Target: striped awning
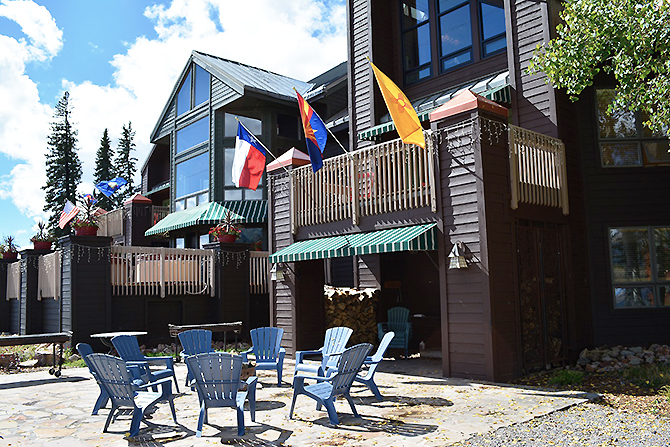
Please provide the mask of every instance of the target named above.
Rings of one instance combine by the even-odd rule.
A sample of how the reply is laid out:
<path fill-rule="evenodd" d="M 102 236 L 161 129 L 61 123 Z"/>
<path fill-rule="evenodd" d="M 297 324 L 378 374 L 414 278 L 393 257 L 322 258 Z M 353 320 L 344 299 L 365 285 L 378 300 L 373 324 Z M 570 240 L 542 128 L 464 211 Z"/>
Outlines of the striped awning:
<path fill-rule="evenodd" d="M 327 258 L 404 251 L 436 250 L 436 223 L 425 224 L 364 233 L 358 233 L 301 241 L 292 244 L 276 252 L 269 257 L 270 262 L 274 263 L 285 262 L 293 262 Z"/>
<path fill-rule="evenodd" d="M 198 225 L 215 225 L 221 222 L 228 211 L 232 212 L 233 218 L 240 223 L 264 223 L 267 219 L 267 201 L 225 201 L 223 202 L 212 202 L 172 213 L 167 216 L 145 232 L 145 236 L 149 236 Z"/>

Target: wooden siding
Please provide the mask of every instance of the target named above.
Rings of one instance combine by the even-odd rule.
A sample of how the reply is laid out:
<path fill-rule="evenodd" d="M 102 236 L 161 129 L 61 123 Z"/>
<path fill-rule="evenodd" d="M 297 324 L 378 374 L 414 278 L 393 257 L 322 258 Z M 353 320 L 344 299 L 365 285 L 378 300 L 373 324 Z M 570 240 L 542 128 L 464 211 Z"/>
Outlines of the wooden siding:
<path fill-rule="evenodd" d="M 20 300 L 13 299 L 9 301 L 9 311 L 10 315 L 9 332 L 13 334 L 19 334 L 21 325 L 20 320 Z"/>
<path fill-rule="evenodd" d="M 156 137 L 154 141 L 160 139 L 169 134 L 174 130 L 175 126 L 176 103 L 177 102 L 173 100 L 169 107 L 168 107 L 156 134 Z"/>
<path fill-rule="evenodd" d="M 376 254 L 374 255 L 362 255 L 357 257 L 358 263 L 358 288 L 372 288 L 381 289 L 381 278 L 380 255 Z"/>
<path fill-rule="evenodd" d="M 371 144 L 368 140 L 357 142 L 357 133 L 375 125 L 374 110 L 374 98 L 372 73 L 367 58 L 372 56 L 371 15 L 370 10 L 370 0 L 350 0 L 348 3 L 350 8 L 349 13 L 349 33 L 348 38 L 349 48 L 348 67 L 350 80 L 349 87 L 350 148 L 361 148 Z"/>
<path fill-rule="evenodd" d="M 30 330 L 32 325 L 32 321 L 28 321 L 29 309 L 30 306 L 27 297 L 27 284 L 26 265 L 27 263 L 25 259 L 22 259 L 18 262 L 21 262 L 20 294 L 19 298 L 20 306 L 20 323 L 19 334 L 24 335 L 31 334 Z"/>
<path fill-rule="evenodd" d="M 356 257 L 345 257 L 341 258 L 331 258 L 328 263 L 330 267 L 330 285 L 337 287 L 354 287 L 354 264 Z"/>
<path fill-rule="evenodd" d="M 211 78 L 211 106 L 213 110 L 215 110 L 230 102 L 235 99 L 241 97 L 237 92 L 217 78 L 212 75 Z"/>
<path fill-rule="evenodd" d="M 269 199 L 269 210 L 273 210 L 269 214 L 270 252 L 273 253 L 290 245 L 293 241 L 291 233 L 290 210 L 290 186 L 289 175 L 283 173 L 276 173 L 268 176 L 270 192 Z M 286 348 L 288 355 L 294 355 L 296 348 L 295 330 L 296 326 L 296 319 L 294 298 L 296 291 L 295 277 L 289 272 L 285 272 L 285 281 L 272 281 L 271 285 L 273 300 L 273 308 L 271 314 L 275 316 L 271 324 L 284 329 L 284 336 L 282 340 L 282 346 Z M 290 263 L 289 268 L 295 272 L 295 263 Z"/>
<path fill-rule="evenodd" d="M 545 81 L 545 74 L 528 75 L 526 71 L 529 65 L 529 61 L 537 45 L 549 39 L 548 22 L 548 8 L 546 2 L 538 2 L 531 0 L 510 0 L 511 10 L 508 12 L 512 27 L 513 37 L 507 41 L 512 43 L 513 47 L 507 51 L 512 55 L 511 81 L 516 92 L 515 106 L 516 124 L 521 127 L 554 137 L 558 137 L 555 98 L 553 89 Z"/>
<path fill-rule="evenodd" d="M 42 332 L 47 333 L 52 333 L 61 332 L 60 327 L 60 302 L 62 301 L 52 298 L 44 298 L 41 300 L 42 318 Z"/>
<path fill-rule="evenodd" d="M 670 167 L 602 168 L 597 138 L 594 93 L 593 89 L 586 89 L 577 104 L 580 146 L 587 226 L 587 246 L 589 271 L 589 293 L 591 297 L 593 317 L 593 345 L 598 346 L 603 344 L 648 345 L 652 343 L 670 344 L 670 332 L 667 327 L 670 320 L 670 308 L 638 309 L 614 309 L 608 236 L 608 229 L 614 227 L 660 225 L 670 227 L 670 209 L 666 204 L 666 198 L 670 193 L 669 177 Z"/>
<path fill-rule="evenodd" d="M 9 332 L 10 328 L 10 301 L 6 300 L 7 290 L 7 281 L 8 261 L 0 259 L 0 332 Z"/>

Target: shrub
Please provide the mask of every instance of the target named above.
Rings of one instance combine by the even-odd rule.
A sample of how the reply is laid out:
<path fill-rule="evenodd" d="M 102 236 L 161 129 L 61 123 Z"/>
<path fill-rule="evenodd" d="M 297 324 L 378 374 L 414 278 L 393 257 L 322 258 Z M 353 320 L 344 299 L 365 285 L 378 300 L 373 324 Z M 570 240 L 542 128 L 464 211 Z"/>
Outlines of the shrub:
<path fill-rule="evenodd" d="M 562 369 L 554 372 L 548 382 L 553 385 L 563 386 L 570 385 L 575 385 L 581 383 L 584 373 L 581 371 Z"/>
<path fill-rule="evenodd" d="M 620 374 L 625 379 L 636 385 L 647 388 L 659 388 L 670 384 L 670 365 L 666 364 L 652 364 L 648 365 L 644 365 L 636 366 L 621 370 Z"/>

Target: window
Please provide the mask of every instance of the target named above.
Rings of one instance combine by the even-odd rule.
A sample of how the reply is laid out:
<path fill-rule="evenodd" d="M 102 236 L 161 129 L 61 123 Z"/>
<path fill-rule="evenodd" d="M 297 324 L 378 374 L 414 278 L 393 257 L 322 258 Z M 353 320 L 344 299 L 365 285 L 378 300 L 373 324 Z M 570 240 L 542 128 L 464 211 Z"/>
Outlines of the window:
<path fill-rule="evenodd" d="M 609 229 L 609 236 L 614 302 L 614 308 L 642 308 L 670 306 L 670 227 L 624 227 Z"/>
<path fill-rule="evenodd" d="M 176 185 L 175 192 L 178 199 L 193 195 L 197 193 L 193 201 L 186 200 L 186 208 L 197 205 L 200 199 L 197 197 L 205 193 L 209 188 L 209 151 L 177 164 L 176 167 Z"/>
<path fill-rule="evenodd" d="M 401 13 L 404 83 L 409 84 L 429 78 L 433 72 L 443 73 L 470 63 L 505 51 L 506 44 L 504 7 L 501 0 L 401 0 Z"/>
<path fill-rule="evenodd" d="M 227 137 L 236 137 L 237 133 L 238 125 L 238 119 L 254 136 L 260 136 L 262 132 L 261 120 L 226 113 L 224 120 L 225 125 L 224 136 Z"/>
<path fill-rule="evenodd" d="M 613 101 L 616 93 L 614 89 L 596 89 L 597 124 L 602 167 L 627 167 L 649 165 L 670 164 L 669 141 L 665 138 L 663 133 L 659 134 L 653 133 L 641 123 L 647 119 L 643 114 L 624 110 L 614 110 L 611 116 L 607 112 L 608 107 Z"/>
<path fill-rule="evenodd" d="M 210 74 L 205 69 L 194 63 L 192 67 L 188 72 L 177 94 L 177 117 L 207 101 L 210 96 Z"/>
<path fill-rule="evenodd" d="M 256 191 L 244 188 L 236 188 L 231 177 L 232 165 L 235 153 L 235 148 L 224 148 L 224 200 L 263 200 L 264 181 L 265 175 L 261 177 L 258 187 Z"/>
<path fill-rule="evenodd" d="M 176 137 L 176 153 L 179 153 L 185 150 L 209 141 L 209 117 L 205 117 L 181 129 L 177 130 Z"/>

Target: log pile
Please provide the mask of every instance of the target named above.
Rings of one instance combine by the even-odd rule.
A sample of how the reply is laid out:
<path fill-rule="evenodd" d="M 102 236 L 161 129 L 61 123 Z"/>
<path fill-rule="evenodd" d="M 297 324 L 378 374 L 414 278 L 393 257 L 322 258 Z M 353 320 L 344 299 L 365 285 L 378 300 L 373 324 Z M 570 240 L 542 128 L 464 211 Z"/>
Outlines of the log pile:
<path fill-rule="evenodd" d="M 346 326 L 354 330 L 347 346 L 352 346 L 359 343 L 370 343 L 374 345 L 377 343 L 377 331 L 376 308 L 379 297 L 379 290 L 371 288 L 361 289 L 325 286 L 324 291 L 326 318 L 326 327 Z"/>

